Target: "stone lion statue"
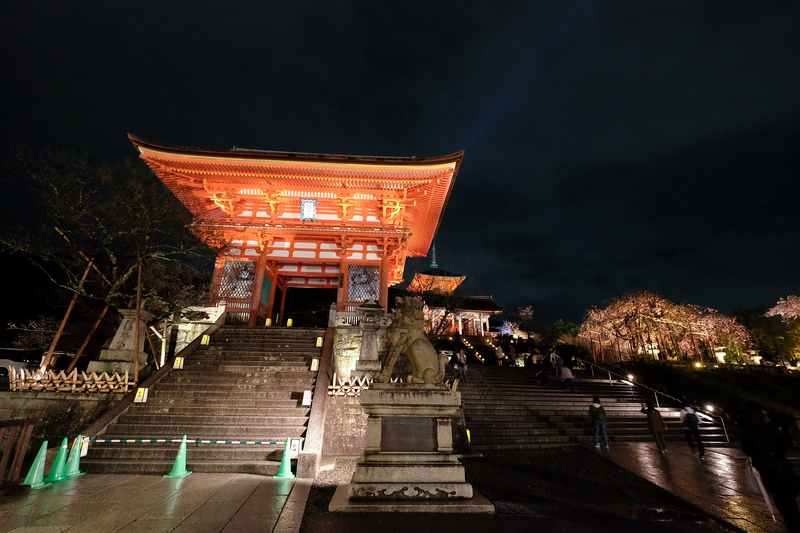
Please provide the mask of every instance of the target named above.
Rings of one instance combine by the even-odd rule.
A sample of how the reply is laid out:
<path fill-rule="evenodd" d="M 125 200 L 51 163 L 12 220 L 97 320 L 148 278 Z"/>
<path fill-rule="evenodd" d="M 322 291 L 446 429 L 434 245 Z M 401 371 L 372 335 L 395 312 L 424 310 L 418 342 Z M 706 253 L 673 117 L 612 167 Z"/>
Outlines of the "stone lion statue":
<path fill-rule="evenodd" d="M 438 354 L 430 341 L 426 338 L 424 328 L 423 301 L 414 297 L 397 297 L 395 319 L 386 331 L 386 338 L 388 345 L 388 351 L 381 372 L 375 375 L 374 381 L 378 383 L 386 383 L 390 382 L 393 369 L 399 355 L 404 354 L 411 364 L 412 374 L 407 378 L 407 383 L 424 383 L 435 384 L 442 383 L 444 379 L 447 357 L 442 354 Z"/>

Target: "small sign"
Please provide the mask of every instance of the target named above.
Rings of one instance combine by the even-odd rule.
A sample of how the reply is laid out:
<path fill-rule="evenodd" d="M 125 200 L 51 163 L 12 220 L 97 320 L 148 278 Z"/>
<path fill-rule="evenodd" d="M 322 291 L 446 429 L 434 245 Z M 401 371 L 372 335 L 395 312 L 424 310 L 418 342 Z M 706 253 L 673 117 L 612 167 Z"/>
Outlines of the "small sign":
<path fill-rule="evenodd" d="M 183 369 L 184 367 L 184 358 L 182 357 L 176 357 L 174 361 L 173 368 L 174 369 Z"/>
<path fill-rule="evenodd" d="M 270 318 L 266 318 L 265 321 L 265 327 L 270 327 L 272 324 L 272 319 Z"/>
<path fill-rule="evenodd" d="M 290 458 L 294 459 L 298 457 L 301 450 L 302 439 L 296 438 L 292 438 L 290 441 Z"/>
<path fill-rule="evenodd" d="M 148 388 L 138 388 L 136 392 L 136 394 L 133 403 L 146 403 L 147 399 L 148 392 Z"/>
<path fill-rule="evenodd" d="M 311 406 L 312 398 L 312 391 L 310 390 L 305 390 L 303 394 L 302 405 L 303 406 Z"/>
<path fill-rule="evenodd" d="M 319 359 L 317 358 L 313 358 L 315 359 L 312 359 L 311 367 L 311 371 L 315 372 L 319 370 Z"/>
<path fill-rule="evenodd" d="M 316 347 L 320 348 L 321 347 L 323 346 L 323 337 L 317 337 L 316 342 Z"/>
<path fill-rule="evenodd" d="M 210 341 L 210 335 L 206 334 L 205 334 L 202 336 L 201 345 L 209 345 Z"/>
<path fill-rule="evenodd" d="M 81 444 L 80 453 L 80 457 L 84 457 L 88 455 L 89 437 L 84 437 L 82 440 Z"/>
<path fill-rule="evenodd" d="M 300 221 L 316 221 L 317 215 L 317 199 L 301 199 L 301 208 Z"/>

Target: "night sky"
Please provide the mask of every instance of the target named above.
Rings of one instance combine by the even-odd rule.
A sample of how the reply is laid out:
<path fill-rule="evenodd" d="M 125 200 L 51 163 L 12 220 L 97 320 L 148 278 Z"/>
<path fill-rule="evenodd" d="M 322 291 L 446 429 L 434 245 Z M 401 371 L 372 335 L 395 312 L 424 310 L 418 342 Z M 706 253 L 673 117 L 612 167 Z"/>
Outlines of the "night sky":
<path fill-rule="evenodd" d="M 194 2 L 6 0 L 0 4 L 0 148 L 4 151 L 14 142 L 84 150 L 112 161 L 136 156 L 127 132 L 157 143 L 213 149 L 243 148 L 356 155 L 435 156 L 466 150 L 436 242 L 439 267 L 469 276 L 474 294 L 491 294 L 502 308 L 533 305 L 540 323 L 560 318 L 578 322 L 588 308 L 621 294 L 648 289 L 675 302 L 689 302 L 729 312 L 736 307 L 773 306 L 782 295 L 797 294 L 800 257 L 800 1 L 731 1 L 559 0 L 492 3 L 487 1 L 389 2 L 339 0 L 335 2 Z M 430 258 L 408 262 L 405 277 L 429 267 Z M 20 200 L 4 194 L 3 204 Z"/>

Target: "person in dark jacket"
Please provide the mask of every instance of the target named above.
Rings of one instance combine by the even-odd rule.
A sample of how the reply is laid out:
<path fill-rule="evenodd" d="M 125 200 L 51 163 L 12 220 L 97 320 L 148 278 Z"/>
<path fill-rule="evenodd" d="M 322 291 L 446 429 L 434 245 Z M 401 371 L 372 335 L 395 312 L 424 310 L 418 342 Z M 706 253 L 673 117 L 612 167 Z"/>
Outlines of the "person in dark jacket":
<path fill-rule="evenodd" d="M 661 453 L 664 454 L 667 450 L 664 434 L 667 428 L 659 411 L 654 408 L 652 402 L 647 402 L 640 411 L 645 414 L 646 414 L 649 428 L 655 439 L 657 445 Z"/>
<path fill-rule="evenodd" d="M 595 397 L 589 409 L 589 415 L 593 424 L 594 432 L 595 446 L 599 448 L 600 444 L 599 436 L 602 431 L 603 438 L 606 449 L 609 447 L 609 442 L 606 430 L 605 413 L 604 407 L 602 406 L 598 397 Z"/>
<path fill-rule="evenodd" d="M 794 533 L 800 532 L 800 511 L 798 507 L 796 498 L 800 489 L 800 480 L 794 471 L 792 464 L 786 457 L 787 446 L 782 434 L 769 424 L 769 419 L 766 412 L 759 410 L 753 410 L 748 415 L 749 422 L 741 434 L 741 449 L 752 459 L 752 463 L 759 473 L 765 487 L 772 496 L 775 504 L 783 518 L 787 531 Z"/>
<path fill-rule="evenodd" d="M 699 418 L 694 408 L 687 402 L 681 410 L 680 413 L 680 420 L 683 422 L 685 427 L 684 431 L 686 440 L 689 447 L 694 450 L 696 442 L 700 460 L 704 458 L 704 447 L 699 427 Z"/>

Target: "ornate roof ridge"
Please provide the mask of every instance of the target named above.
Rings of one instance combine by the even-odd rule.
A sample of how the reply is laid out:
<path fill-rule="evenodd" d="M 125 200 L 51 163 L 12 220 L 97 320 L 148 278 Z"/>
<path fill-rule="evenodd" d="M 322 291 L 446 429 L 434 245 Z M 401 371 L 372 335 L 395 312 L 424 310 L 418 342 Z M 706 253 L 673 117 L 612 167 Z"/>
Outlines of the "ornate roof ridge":
<path fill-rule="evenodd" d="M 363 163 L 393 165 L 409 165 L 455 163 L 459 164 L 463 156 L 464 150 L 443 156 L 424 157 L 376 156 L 312 153 L 306 152 L 292 152 L 252 149 L 236 147 L 230 150 L 208 149 L 178 146 L 155 143 L 129 133 L 128 137 L 135 146 L 155 151 L 179 154 L 210 157 L 224 157 L 236 159 L 266 159 L 288 161 L 349 163 Z"/>

